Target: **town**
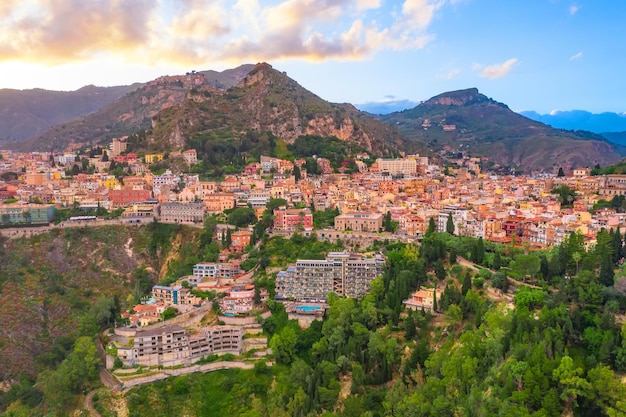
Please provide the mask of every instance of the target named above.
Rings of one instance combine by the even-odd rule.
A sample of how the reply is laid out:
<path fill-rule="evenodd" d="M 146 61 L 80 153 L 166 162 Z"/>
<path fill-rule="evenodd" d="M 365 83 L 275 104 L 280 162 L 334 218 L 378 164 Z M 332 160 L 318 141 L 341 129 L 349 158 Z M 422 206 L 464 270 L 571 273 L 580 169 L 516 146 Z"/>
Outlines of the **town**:
<path fill-rule="evenodd" d="M 345 239 L 367 243 L 380 238 L 379 232 L 389 232 L 395 240 L 418 241 L 423 235 L 431 218 L 435 219 L 437 231 L 444 231 L 451 215 L 456 236 L 469 236 L 499 243 L 529 244 L 533 248 L 548 248 L 559 244 L 572 232 L 581 232 L 587 245 L 592 246 L 599 230 L 626 226 L 626 216 L 609 202 L 626 194 L 626 175 L 590 176 L 590 168 L 579 168 L 559 175 L 503 176 L 481 171 L 481 159 L 465 156 L 451 161 L 455 167 L 431 164 L 426 156 L 410 155 L 396 159 L 373 159 L 366 153 L 357 154 L 354 162 L 358 172 L 350 173 L 334 172 L 328 160 L 319 157 L 316 162 L 322 175 L 308 175 L 303 166 L 304 160 L 289 161 L 262 156 L 259 162 L 248 164 L 241 174 L 227 175 L 220 181 L 201 181 L 198 175 L 167 170 L 157 174 L 148 168 L 165 157 L 181 159 L 190 168 L 199 161 L 194 149 L 168 154 L 127 154 L 125 139 L 114 139 L 108 148 L 99 154 L 70 152 L 59 154 L 45 152 L 17 153 L 0 150 L 0 222 L 2 226 L 21 227 L 51 224 L 55 218 L 56 209 L 74 208 L 81 216 L 73 216 L 73 221 L 98 220 L 100 212 L 118 213 L 118 221 L 130 224 L 156 220 L 166 223 L 177 223 L 201 226 L 205 216 L 245 207 L 251 208 L 259 219 L 271 199 L 284 199 L 285 205 L 274 210 L 273 233 L 287 235 L 296 231 L 309 235 L 314 229 L 311 211 L 337 210 L 333 227 L 315 231 L 320 238 Z M 232 231 L 230 249 L 239 252 L 250 242 L 251 228 Z M 226 229 L 218 229 L 219 239 Z M 10 236 L 11 228 L 2 231 Z"/>

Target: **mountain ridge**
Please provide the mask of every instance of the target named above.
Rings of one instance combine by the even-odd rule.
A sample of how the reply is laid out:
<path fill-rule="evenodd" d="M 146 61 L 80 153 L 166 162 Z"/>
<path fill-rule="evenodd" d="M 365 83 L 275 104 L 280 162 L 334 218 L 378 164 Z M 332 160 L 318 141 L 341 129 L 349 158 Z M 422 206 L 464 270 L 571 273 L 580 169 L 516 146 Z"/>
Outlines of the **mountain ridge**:
<path fill-rule="evenodd" d="M 551 171 L 559 168 L 570 169 L 580 166 L 607 165 L 620 160 L 619 154 L 605 138 L 590 133 L 562 131 L 532 120 L 510 110 L 508 106 L 485 96 L 475 88 L 470 88 L 439 94 L 411 109 L 378 117 L 383 121 L 394 124 L 412 141 L 425 144 L 435 151 L 447 147 L 457 151 L 465 151 L 474 156 L 486 156 L 496 165 L 513 168 L 516 172 Z"/>

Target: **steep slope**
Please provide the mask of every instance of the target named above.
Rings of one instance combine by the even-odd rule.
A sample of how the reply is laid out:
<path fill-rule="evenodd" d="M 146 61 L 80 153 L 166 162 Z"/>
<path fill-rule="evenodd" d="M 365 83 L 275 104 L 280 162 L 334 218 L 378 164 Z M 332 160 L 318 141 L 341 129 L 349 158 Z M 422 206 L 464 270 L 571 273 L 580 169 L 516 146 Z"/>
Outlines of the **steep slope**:
<path fill-rule="evenodd" d="M 396 130 L 361 112 L 349 104 L 331 104 L 305 89 L 285 74 L 275 70 L 268 64 L 262 63 L 257 65 L 238 85 L 223 92 L 208 86 L 189 94 L 182 103 L 160 113 L 155 118 L 151 147 L 162 148 L 177 148 L 185 145 L 195 147 L 201 154 L 207 152 L 214 140 L 225 139 L 240 152 L 242 137 L 251 131 L 258 133 L 268 132 L 286 143 L 292 143 L 301 135 L 334 136 L 346 142 L 352 143 L 377 154 L 386 154 L 404 147 L 403 137 Z"/>
<path fill-rule="evenodd" d="M 245 65 L 240 67 L 220 73 L 208 71 L 204 73 L 193 72 L 177 76 L 163 76 L 129 92 L 125 95 L 96 112 L 71 121 L 53 127 L 41 134 L 19 143 L 11 144 L 11 148 L 24 151 L 33 150 L 63 149 L 70 144 L 84 145 L 96 143 L 113 138 L 131 134 L 139 130 L 151 128 L 153 117 L 163 110 L 181 102 L 190 90 L 211 84 L 204 74 L 208 74 L 213 83 L 217 82 L 221 86 L 232 86 L 242 79 L 253 66 Z"/>
<path fill-rule="evenodd" d="M 546 125 L 529 119 L 511 111 L 506 105 L 495 101 L 479 93 L 476 88 L 443 93 L 409 110 L 382 116 L 380 119 L 395 126 L 411 140 L 423 143 L 436 150 L 448 146 L 457 151 L 466 151 L 473 155 L 488 157 L 494 163 L 526 172 L 537 171 L 550 171 L 557 167 L 569 169 L 579 166 L 607 165 L 619 161 L 619 155 L 611 145 L 600 136 L 585 132 L 569 132 L 552 128 Z"/>
<path fill-rule="evenodd" d="M 20 90 L 4 89 L 0 90 L 0 145 L 33 137 L 41 133 L 55 125 L 65 123 L 87 114 L 97 111 L 128 93 L 138 88 L 140 83 L 127 86 L 105 87 L 86 86 L 76 91 L 52 91 L 40 89 Z"/>

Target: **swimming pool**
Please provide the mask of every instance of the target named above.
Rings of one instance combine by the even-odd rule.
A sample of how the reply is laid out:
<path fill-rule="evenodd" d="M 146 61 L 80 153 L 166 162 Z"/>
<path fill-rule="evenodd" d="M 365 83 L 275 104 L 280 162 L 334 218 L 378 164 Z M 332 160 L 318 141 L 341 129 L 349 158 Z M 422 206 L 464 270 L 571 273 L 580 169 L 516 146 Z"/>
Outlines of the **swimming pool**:
<path fill-rule="evenodd" d="M 320 306 L 312 306 L 303 305 L 299 306 L 296 306 L 296 310 L 299 311 L 297 310 L 308 312 L 319 311 L 323 308 Z"/>

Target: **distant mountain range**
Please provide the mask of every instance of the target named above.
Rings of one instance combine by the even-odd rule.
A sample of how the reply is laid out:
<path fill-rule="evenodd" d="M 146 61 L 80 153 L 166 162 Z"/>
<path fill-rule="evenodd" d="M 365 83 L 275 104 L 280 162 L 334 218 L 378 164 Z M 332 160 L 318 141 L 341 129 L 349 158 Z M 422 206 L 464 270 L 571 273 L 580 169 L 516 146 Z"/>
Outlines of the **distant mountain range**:
<path fill-rule="evenodd" d="M 559 130 L 513 112 L 505 105 L 480 94 L 476 88 L 441 94 L 409 109 L 374 117 L 374 106 L 366 114 L 349 104 L 334 104 L 323 100 L 268 64 L 243 65 L 223 72 L 204 71 L 175 76 L 164 76 L 145 84 L 99 90 L 90 105 L 80 105 L 86 92 L 96 88 L 91 86 L 73 93 L 82 98 L 50 100 L 56 103 L 56 119 L 50 117 L 48 123 L 55 125 L 42 132 L 39 127 L 26 139 L 25 134 L 0 137 L 0 146 L 26 151 L 60 149 L 106 143 L 115 137 L 130 135 L 135 149 L 171 151 L 194 147 L 203 159 L 214 164 L 240 164 L 243 154 L 256 155 L 261 152 L 285 152 L 284 144 L 292 144 L 301 136 L 335 137 L 358 149 L 364 149 L 375 155 L 396 155 L 400 152 L 418 152 L 432 154 L 446 147 L 450 151 L 486 157 L 494 164 L 525 172 L 570 169 L 580 166 L 607 165 L 618 161 L 620 148 L 611 144 L 604 137 L 588 132 Z M 6 117 L 4 132 L 14 131 L 23 124 Z M 40 100 L 35 98 L 19 114 L 34 114 Z M 54 93 L 41 90 L 14 92 L 21 102 L 28 102 L 18 96 L 39 91 L 44 98 Z M 0 115 L 11 114 L 9 103 L 0 101 Z M 388 109 L 396 105 L 405 106 L 413 103 L 391 100 Z M 77 117 L 70 109 L 82 108 Z"/>
<path fill-rule="evenodd" d="M 377 102 L 370 102 L 359 104 L 353 105 L 360 110 L 374 115 L 385 115 L 390 113 L 397 112 L 413 108 L 420 103 L 409 100 L 403 99 L 389 99 L 389 100 Z"/>
<path fill-rule="evenodd" d="M 621 114 L 610 112 L 595 114 L 582 110 L 573 110 L 569 111 L 555 111 L 548 114 L 539 114 L 533 111 L 523 111 L 519 113 L 533 120 L 542 122 L 556 128 L 571 130 L 584 130 L 596 133 L 613 132 L 626 132 L 626 112 Z"/>
<path fill-rule="evenodd" d="M 103 87 L 87 86 L 75 91 L 66 92 L 60 91 L 52 91 L 40 89 L 22 90 L 0 89 L 0 144 L 15 141 L 21 141 L 35 136 L 54 126 L 67 122 L 96 111 L 116 100 L 128 93 L 137 89 L 141 84 L 137 83 L 129 86 L 109 87 Z"/>

